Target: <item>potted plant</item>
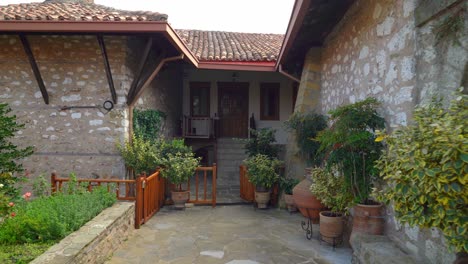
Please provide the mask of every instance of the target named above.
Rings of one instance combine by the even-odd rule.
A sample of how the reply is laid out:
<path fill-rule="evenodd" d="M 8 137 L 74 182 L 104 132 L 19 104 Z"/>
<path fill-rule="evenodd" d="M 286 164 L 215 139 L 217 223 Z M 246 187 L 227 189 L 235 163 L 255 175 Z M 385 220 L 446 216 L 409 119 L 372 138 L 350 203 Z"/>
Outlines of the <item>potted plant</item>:
<path fill-rule="evenodd" d="M 169 153 L 162 159 L 161 176 L 169 180 L 173 184 L 175 185 L 175 189 L 171 190 L 171 198 L 173 201 L 176 208 L 180 209 L 185 208 L 185 203 L 189 200 L 190 196 L 189 190 L 182 190 L 182 183 L 186 183 L 189 179 L 194 173 L 196 169 L 199 165 L 199 159 L 194 157 L 194 153 L 190 152 L 177 152 L 175 153 Z"/>
<path fill-rule="evenodd" d="M 435 227 L 441 230 L 452 249 L 462 254 L 468 252 L 468 193 L 465 188 L 468 181 L 468 95 L 458 92 L 448 108 L 444 108 L 440 100 L 435 100 L 427 106 L 416 108 L 413 115 L 414 122 L 406 127 L 402 127 L 387 136 L 382 132 L 377 140 L 384 140 L 387 147 L 378 161 L 376 166 L 380 171 L 380 175 L 385 183 L 374 192 L 378 198 L 386 203 L 392 204 L 397 218 L 403 223 L 407 223 L 411 226 L 430 227 Z"/>
<path fill-rule="evenodd" d="M 325 116 L 314 112 L 304 113 L 295 112 L 283 125 L 289 130 L 294 131 L 296 142 L 299 149 L 299 153 L 306 162 L 308 166 L 318 166 L 322 162 L 322 158 L 318 150 L 320 146 L 320 142 L 314 140 L 318 133 L 326 128 L 327 124 Z M 319 211 L 325 207 L 316 196 L 312 194 L 309 190 L 311 183 L 311 167 L 307 167 L 305 170 L 305 178 L 293 188 L 293 194 L 294 200 L 300 211 L 303 216 L 308 217 L 315 223 L 317 223 L 319 218 Z"/>
<path fill-rule="evenodd" d="M 320 226 L 319 228 L 321 239 L 326 242 L 334 245 L 334 246 L 342 240 L 344 225 L 344 216 L 345 216 L 349 205 L 352 204 L 353 198 L 352 194 L 347 191 L 345 178 L 338 170 L 329 170 L 317 167 L 312 169 L 312 178 L 313 182 L 310 187 L 310 191 L 330 210 L 320 212 Z"/>
<path fill-rule="evenodd" d="M 336 109 L 329 112 L 330 114 L 331 127 L 319 133 L 317 139 L 321 144 L 319 150 L 324 156 L 325 165 L 328 170 L 334 169 L 344 176 L 346 190 L 353 194 L 354 202 L 358 204 L 354 207 L 353 222 L 353 233 L 360 232 L 371 234 L 383 234 L 384 222 L 382 216 L 382 204 L 369 199 L 374 178 L 378 175 L 378 170 L 375 166 L 375 161 L 380 157 L 383 146 L 380 142 L 375 141 L 376 136 L 374 131 L 385 128 L 385 120 L 378 114 L 377 109 L 380 104 L 375 98 L 367 98 L 365 100 L 348 105 L 341 106 Z"/>
<path fill-rule="evenodd" d="M 263 154 L 258 154 L 245 160 L 245 163 L 247 167 L 247 176 L 249 180 L 255 187 L 255 199 L 258 208 L 267 208 L 268 203 L 270 200 L 270 193 L 272 186 L 278 181 L 279 175 L 278 170 L 280 165 L 280 161 L 274 158 L 269 157 Z"/>
<path fill-rule="evenodd" d="M 279 181 L 279 185 L 284 194 L 285 203 L 286 203 L 289 212 L 293 212 L 297 211 L 297 207 L 296 206 L 293 197 L 293 188 L 299 183 L 299 179 L 293 178 L 291 178 L 281 177 Z"/>

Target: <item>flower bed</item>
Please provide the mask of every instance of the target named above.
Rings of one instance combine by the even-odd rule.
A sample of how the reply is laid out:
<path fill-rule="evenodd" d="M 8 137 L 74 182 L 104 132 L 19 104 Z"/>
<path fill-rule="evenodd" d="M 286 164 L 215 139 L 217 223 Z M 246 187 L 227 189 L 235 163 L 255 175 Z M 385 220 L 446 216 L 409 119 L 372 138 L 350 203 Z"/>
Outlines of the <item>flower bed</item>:
<path fill-rule="evenodd" d="M 26 193 L 23 197 L 24 199 L 14 204 L 8 204 L 11 208 L 10 214 L 5 217 L 0 227 L 0 263 L 7 263 L 28 262 L 44 252 L 50 246 L 68 235 L 79 228 L 98 214 L 104 209 L 112 205 L 116 200 L 115 195 L 102 188 L 97 188 L 93 192 L 79 191 L 68 194 L 57 194 L 53 196 L 40 197 L 28 202 L 30 194 Z"/>

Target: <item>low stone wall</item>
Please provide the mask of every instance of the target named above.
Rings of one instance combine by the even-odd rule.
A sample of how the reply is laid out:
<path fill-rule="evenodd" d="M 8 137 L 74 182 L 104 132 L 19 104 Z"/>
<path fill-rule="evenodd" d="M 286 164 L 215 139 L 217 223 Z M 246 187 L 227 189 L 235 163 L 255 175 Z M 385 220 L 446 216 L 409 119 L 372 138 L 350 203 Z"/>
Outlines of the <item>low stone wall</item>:
<path fill-rule="evenodd" d="M 71 234 L 52 247 L 43 254 L 31 262 L 32 264 L 77 263 L 103 263 L 119 246 L 128 237 L 129 233 L 134 227 L 135 211 L 135 207 L 134 203 L 124 202 L 119 202 L 111 207 L 106 209 L 93 219 L 77 231 Z"/>

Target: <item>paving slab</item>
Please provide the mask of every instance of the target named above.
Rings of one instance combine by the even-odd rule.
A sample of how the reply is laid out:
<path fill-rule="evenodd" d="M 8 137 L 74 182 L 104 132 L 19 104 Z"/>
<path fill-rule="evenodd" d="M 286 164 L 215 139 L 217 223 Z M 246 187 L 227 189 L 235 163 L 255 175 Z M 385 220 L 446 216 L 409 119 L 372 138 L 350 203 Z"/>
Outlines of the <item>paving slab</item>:
<path fill-rule="evenodd" d="M 230 206 L 218 206 L 214 208 L 206 206 L 198 206 L 182 210 L 173 210 L 169 207 L 165 207 L 139 229 L 134 231 L 126 242 L 114 254 L 106 263 L 110 264 L 127 263 L 162 263 L 173 264 L 185 263 L 230 264 L 291 263 L 332 264 L 351 263 L 352 253 L 350 248 L 340 247 L 335 249 L 318 241 L 318 225 L 313 226 L 313 240 L 307 240 L 301 226 L 301 221 L 306 219 L 300 214 L 290 214 L 285 210 L 276 209 L 256 210 L 250 205 L 232 205 Z"/>

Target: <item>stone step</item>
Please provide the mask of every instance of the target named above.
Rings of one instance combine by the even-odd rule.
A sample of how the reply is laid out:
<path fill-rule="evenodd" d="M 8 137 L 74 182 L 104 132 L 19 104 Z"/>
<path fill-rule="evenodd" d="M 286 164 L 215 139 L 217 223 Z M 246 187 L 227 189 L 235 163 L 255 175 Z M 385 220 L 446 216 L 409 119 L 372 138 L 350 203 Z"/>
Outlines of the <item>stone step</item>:
<path fill-rule="evenodd" d="M 245 153 L 245 150 L 242 148 L 225 148 L 219 149 L 218 147 L 218 155 L 227 154 L 237 154 L 247 156 Z"/>

